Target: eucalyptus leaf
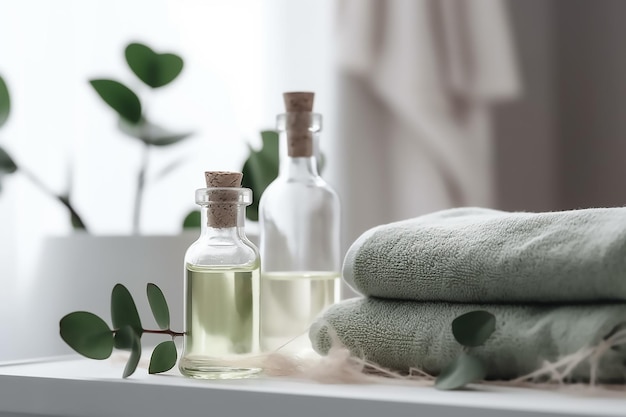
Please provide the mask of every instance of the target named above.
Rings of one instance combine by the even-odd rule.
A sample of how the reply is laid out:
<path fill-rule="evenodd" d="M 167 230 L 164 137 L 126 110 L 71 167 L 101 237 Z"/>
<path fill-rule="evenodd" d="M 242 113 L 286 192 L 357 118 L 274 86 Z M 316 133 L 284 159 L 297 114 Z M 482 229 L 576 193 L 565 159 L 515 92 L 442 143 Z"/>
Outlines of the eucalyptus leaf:
<path fill-rule="evenodd" d="M 122 340 L 129 346 L 131 353 L 128 361 L 123 372 L 123 378 L 126 378 L 135 372 L 141 356 L 141 346 L 140 337 L 130 325 L 125 325 L 116 331 L 116 340 Z"/>
<path fill-rule="evenodd" d="M 253 201 L 246 211 L 246 216 L 249 220 L 258 221 L 258 208 L 260 199 L 267 186 L 278 176 L 279 166 L 279 137 L 278 132 L 274 131 L 261 131 L 262 147 L 258 152 L 250 147 L 250 154 L 243 166 L 242 170 L 243 176 L 242 183 L 242 187 L 253 189 Z"/>
<path fill-rule="evenodd" d="M 122 329 L 130 328 L 131 329 L 133 328 L 128 325 L 126 325 L 116 331 L 115 330 L 114 339 L 114 343 L 115 347 L 125 350 L 131 350 L 134 338 L 137 336 L 136 332 L 130 332 Z"/>
<path fill-rule="evenodd" d="M 170 315 L 167 303 L 162 291 L 156 284 L 148 283 L 147 286 L 147 296 L 153 315 L 158 326 L 162 329 L 168 329 L 170 325 Z"/>
<path fill-rule="evenodd" d="M 123 118 L 132 123 L 139 123 L 142 115 L 142 107 L 138 96 L 132 90 L 121 83 L 110 79 L 94 79 L 89 82 L 102 99 Z"/>
<path fill-rule="evenodd" d="M 142 336 L 143 330 L 138 312 L 134 301 L 130 293 L 124 285 L 120 284 L 116 284 L 112 290 L 111 301 L 111 309 L 112 321 L 114 328 L 119 330 L 126 326 L 130 326 L 140 338 L 141 334 Z M 122 339 L 118 340 L 116 337 L 115 343 L 115 347 L 123 349 L 132 348 L 132 345 Z"/>
<path fill-rule="evenodd" d="M 5 173 L 12 173 L 16 171 L 18 167 L 14 161 L 8 153 L 0 146 L 0 174 Z"/>
<path fill-rule="evenodd" d="M 131 69 L 139 79 L 152 88 L 156 88 L 161 87 L 170 83 L 179 75 L 183 68 L 183 59 L 178 55 L 171 53 L 157 53 L 147 46 L 140 43 L 131 43 L 126 47 L 125 52 L 126 61 Z"/>
<path fill-rule="evenodd" d="M 71 204 L 69 195 L 59 195 L 57 197 L 62 204 L 63 204 L 68 208 L 70 216 L 70 220 L 72 227 L 76 230 L 86 230 L 86 226 L 80 216 L 76 213 Z"/>
<path fill-rule="evenodd" d="M 435 387 L 442 390 L 452 390 L 460 388 L 472 382 L 483 380 L 486 375 L 486 368 L 481 360 L 463 352 L 460 356 L 455 359 L 450 365 L 445 368 L 437 378 L 435 383 Z"/>
<path fill-rule="evenodd" d="M 8 87 L 2 76 L 0 76 L 0 127 L 2 127 L 6 122 L 9 116 L 11 108 L 11 102 Z"/>
<path fill-rule="evenodd" d="M 93 313 L 82 311 L 77 311 L 66 315 L 60 321 L 60 336 L 70 347 L 83 356 L 93 359 L 106 359 L 111 355 L 114 343 L 112 330 L 109 327 L 102 319 Z"/>
<path fill-rule="evenodd" d="M 70 214 L 70 221 L 72 226 L 74 230 L 86 230 L 86 226 L 80 217 L 73 211 Z"/>
<path fill-rule="evenodd" d="M 183 228 L 200 228 L 201 226 L 201 212 L 197 210 L 194 210 L 189 213 L 185 218 L 183 224 Z"/>
<path fill-rule="evenodd" d="M 177 352 L 175 344 L 173 341 L 164 341 L 155 347 L 151 356 L 149 367 L 149 373 L 152 374 L 165 372 L 171 369 L 175 366 L 177 359 Z"/>
<path fill-rule="evenodd" d="M 490 312 L 479 310 L 466 313 L 453 320 L 452 325 L 452 331 L 455 338 L 461 345 L 469 347 L 479 346 L 485 343 L 485 342 L 495 330 L 496 319 Z"/>
<path fill-rule="evenodd" d="M 139 139 L 147 144 L 155 146 L 167 146 L 178 143 L 188 138 L 193 134 L 192 132 L 174 133 L 143 118 L 137 123 L 130 123 L 123 118 L 119 119 L 118 126 L 121 131 L 132 137 Z"/>

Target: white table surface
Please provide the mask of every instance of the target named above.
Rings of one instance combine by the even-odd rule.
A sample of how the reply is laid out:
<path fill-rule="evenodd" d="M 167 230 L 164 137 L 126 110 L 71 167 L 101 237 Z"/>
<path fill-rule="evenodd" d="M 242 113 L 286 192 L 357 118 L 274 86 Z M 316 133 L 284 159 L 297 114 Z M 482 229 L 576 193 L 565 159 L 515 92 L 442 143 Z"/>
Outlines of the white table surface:
<path fill-rule="evenodd" d="M 460 391 L 441 391 L 428 387 L 387 384 L 340 385 L 320 384 L 309 381 L 265 377 L 243 380 L 217 381 L 202 381 L 185 378 L 172 371 L 168 374 L 148 375 L 146 369 L 138 368 L 134 375 L 125 380 L 120 377 L 125 363 L 113 360 L 101 361 L 90 360 L 75 355 L 27 362 L 0 364 L 0 417 L 18 416 L 123 416 L 127 417 L 162 416 L 175 417 L 198 416 L 296 416 L 300 417 L 365 416 L 473 417 L 506 416 L 626 416 L 626 389 L 620 392 L 599 390 L 575 393 L 479 385 Z"/>

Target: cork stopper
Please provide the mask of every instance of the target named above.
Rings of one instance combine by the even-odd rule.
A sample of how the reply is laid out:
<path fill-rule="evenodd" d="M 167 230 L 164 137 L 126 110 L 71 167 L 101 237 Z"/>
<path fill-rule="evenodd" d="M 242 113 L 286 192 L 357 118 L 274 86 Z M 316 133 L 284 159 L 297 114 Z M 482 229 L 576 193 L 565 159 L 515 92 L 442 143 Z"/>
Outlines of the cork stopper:
<path fill-rule="evenodd" d="M 240 188 L 243 174 L 238 172 L 218 171 L 207 171 L 205 174 L 207 188 L 219 188 L 211 193 L 211 202 L 208 206 L 207 213 L 207 223 L 208 227 L 221 228 L 236 227 L 238 214 L 237 211 L 238 207 L 237 203 L 238 193 L 236 190 L 225 190 L 222 188 Z"/>
<path fill-rule="evenodd" d="M 313 155 L 313 138 L 310 130 L 314 98 L 314 93 L 310 92 L 285 92 L 283 96 L 285 108 L 287 114 L 286 125 L 286 130 L 288 146 L 288 155 L 292 157 L 309 157 Z"/>
<path fill-rule="evenodd" d="M 205 171 L 205 176 L 207 188 L 224 188 L 229 187 L 240 188 L 242 180 L 243 174 L 238 172 L 220 171 Z"/>
<path fill-rule="evenodd" d="M 314 93 L 310 92 L 287 92 L 283 94 L 284 103 L 286 112 L 312 112 L 313 108 L 314 97 Z"/>

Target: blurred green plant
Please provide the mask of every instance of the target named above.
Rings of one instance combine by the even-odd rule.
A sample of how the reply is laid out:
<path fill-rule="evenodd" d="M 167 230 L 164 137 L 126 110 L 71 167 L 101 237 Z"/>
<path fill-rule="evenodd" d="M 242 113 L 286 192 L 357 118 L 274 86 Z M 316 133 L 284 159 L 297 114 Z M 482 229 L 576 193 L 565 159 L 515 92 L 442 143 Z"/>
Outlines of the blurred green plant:
<path fill-rule="evenodd" d="M 262 145 L 260 149 L 256 150 L 248 143 L 249 154 L 242 168 L 242 187 L 249 188 L 253 191 L 253 200 L 251 205 L 247 207 L 246 214 L 246 219 L 254 221 L 258 221 L 258 210 L 260 198 L 267 187 L 278 175 L 279 169 L 279 136 L 278 132 L 272 130 L 260 131 L 262 141 Z M 183 224 L 183 228 L 200 228 L 201 224 L 201 215 L 199 210 L 193 210 L 185 218 Z"/>
<path fill-rule="evenodd" d="M 164 147 L 176 144 L 190 137 L 193 132 L 174 133 L 162 127 L 149 119 L 139 96 L 132 90 L 121 82 L 111 79 L 91 79 L 89 83 L 102 100 L 119 115 L 118 128 L 125 134 L 140 141 L 143 145 L 141 161 L 136 184 L 133 212 L 133 233 L 138 233 L 143 199 L 146 185 L 150 151 L 151 147 Z M 183 58 L 173 53 L 158 53 L 142 43 L 129 43 L 125 49 L 125 57 L 127 65 L 138 79 L 151 89 L 161 88 L 169 84 L 178 77 L 184 66 Z M 63 204 L 69 210 L 71 223 L 75 229 L 87 230 L 87 226 L 71 202 L 71 189 L 59 195 L 51 190 L 35 175 L 14 159 L 4 148 L 0 147 L 0 181 L 3 175 L 19 172 L 28 178 L 40 189 Z M 10 114 L 11 106 L 9 91 L 4 79 L 0 76 L 0 128 L 5 124 Z M 158 179 L 183 163 L 182 159 L 171 163 L 152 179 Z"/>
<path fill-rule="evenodd" d="M 149 119 L 138 95 L 130 88 L 118 81 L 111 79 L 91 79 L 90 84 L 103 101 L 119 115 L 118 128 L 127 135 L 140 141 L 143 145 L 141 163 L 136 182 L 136 189 L 133 212 L 133 232 L 138 234 L 146 181 L 146 175 L 149 162 L 150 148 L 155 147 L 163 147 L 177 144 L 191 136 L 192 132 L 174 133 L 164 128 Z M 129 43 L 125 49 L 126 62 L 133 73 L 146 85 L 152 89 L 160 88 L 169 84 L 178 77 L 184 66 L 183 58 L 173 53 L 158 53 L 142 43 Z M 182 159 L 167 167 L 167 172 L 181 164 Z"/>
<path fill-rule="evenodd" d="M 11 101 L 8 87 L 2 76 L 0 74 L 0 129 L 6 123 L 9 117 L 11 108 Z M 17 171 L 18 167 L 12 157 L 0 145 L 0 192 L 1 190 L 2 184 L 1 180 L 4 175 L 11 174 Z"/>
<path fill-rule="evenodd" d="M 496 321 L 494 315 L 486 311 L 479 310 L 466 313 L 454 319 L 452 323 L 452 332 L 457 342 L 463 346 L 463 350 L 460 355 L 443 370 L 437 378 L 435 383 L 435 387 L 442 390 L 452 390 L 461 388 L 472 382 L 483 380 L 486 375 L 486 366 L 480 359 L 469 354 L 469 348 L 480 346 L 484 344 L 495 330 Z"/>
<path fill-rule="evenodd" d="M 88 358 L 102 360 L 110 357 L 114 348 L 130 351 L 130 356 L 123 372 L 123 378 L 127 378 L 135 372 L 141 357 L 141 336 L 146 333 L 163 334 L 171 337 L 171 340 L 162 342 L 155 347 L 150 358 L 148 373 L 153 374 L 164 372 L 173 368 L 177 361 L 177 351 L 174 339 L 185 334 L 171 330 L 169 308 L 162 292 L 158 286 L 152 283 L 147 283 L 147 296 L 152 313 L 159 329 L 155 330 L 144 329 L 132 296 L 125 286 L 118 284 L 113 288 L 111 296 L 111 306 L 112 328 L 100 317 L 90 312 L 80 311 L 69 313 L 60 320 L 60 336 L 68 345 L 78 353 Z"/>
<path fill-rule="evenodd" d="M 259 215 L 259 203 L 262 195 L 269 184 L 275 180 L 279 172 L 279 135 L 277 131 L 261 131 L 262 147 L 257 151 L 249 145 L 249 155 L 242 168 L 242 187 L 253 189 L 254 198 L 252 204 L 246 209 L 246 216 L 249 220 L 258 221 Z"/>
<path fill-rule="evenodd" d="M 259 221 L 259 203 L 266 188 L 278 177 L 280 160 L 279 155 L 279 132 L 272 130 L 265 130 L 260 132 L 262 142 L 261 148 L 257 150 L 248 143 L 249 154 L 242 167 L 242 187 L 251 189 L 253 193 L 253 200 L 251 205 L 247 207 L 246 214 L 247 219 L 253 221 Z M 183 228 L 199 228 L 201 224 L 201 215 L 199 210 L 193 210 L 185 218 L 183 224 Z M 324 155 L 320 153 L 317 159 L 317 163 L 318 171 L 321 172 L 325 162 Z"/>
<path fill-rule="evenodd" d="M 2 188 L 2 180 L 3 176 L 19 172 L 30 180 L 35 185 L 67 208 L 70 214 L 70 218 L 73 228 L 87 230 L 86 225 L 76 210 L 71 203 L 70 190 L 62 194 L 58 194 L 50 189 L 35 175 L 21 163 L 17 163 L 13 157 L 0 145 L 0 192 Z M 7 84 L 4 79 L 0 75 L 0 129 L 7 121 L 11 111 L 11 98 Z"/>

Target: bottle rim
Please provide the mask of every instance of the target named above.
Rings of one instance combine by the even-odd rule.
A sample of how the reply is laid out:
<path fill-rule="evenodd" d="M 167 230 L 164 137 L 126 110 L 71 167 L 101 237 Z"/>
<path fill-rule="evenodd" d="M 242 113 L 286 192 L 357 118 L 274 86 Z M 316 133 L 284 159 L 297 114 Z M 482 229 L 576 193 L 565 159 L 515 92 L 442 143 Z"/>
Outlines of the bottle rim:
<path fill-rule="evenodd" d="M 244 205 L 246 206 L 252 204 L 252 190 L 248 188 L 226 187 L 212 187 L 210 188 L 200 188 L 195 191 L 195 200 L 197 204 L 202 205 L 221 203 Z"/>
<path fill-rule="evenodd" d="M 289 121 L 294 119 L 309 116 L 309 131 L 315 133 L 319 133 L 322 129 L 322 115 L 318 113 L 310 112 L 299 112 L 295 113 L 281 113 L 276 116 L 276 122 L 277 130 L 281 132 L 286 131 L 287 127 Z"/>

